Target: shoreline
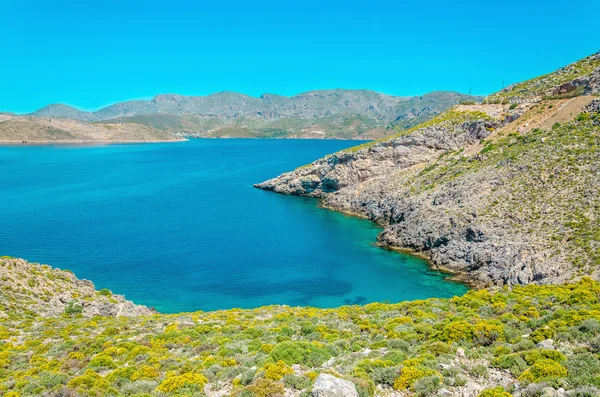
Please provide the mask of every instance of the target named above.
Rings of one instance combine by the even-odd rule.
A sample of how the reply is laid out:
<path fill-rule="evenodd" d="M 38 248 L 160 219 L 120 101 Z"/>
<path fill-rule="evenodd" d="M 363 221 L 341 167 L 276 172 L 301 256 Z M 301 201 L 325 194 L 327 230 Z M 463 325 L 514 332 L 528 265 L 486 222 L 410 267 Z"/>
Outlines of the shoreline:
<path fill-rule="evenodd" d="M 132 143 L 130 144 L 149 143 L 168 143 L 185 142 L 190 139 L 180 138 L 182 139 L 164 140 L 109 140 L 66 140 L 44 141 L 4 141 L 0 140 L 0 146 L 45 146 L 57 144 L 60 145 L 79 145 L 83 146 L 88 145 L 100 145 L 121 144 L 125 144 Z"/>
<path fill-rule="evenodd" d="M 429 269 L 448 275 L 446 279 L 448 281 L 462 284 L 472 289 L 479 289 L 490 288 L 488 286 L 478 283 L 469 278 L 469 272 L 460 271 L 436 264 L 431 261 L 431 257 L 424 252 L 416 251 L 409 248 L 392 246 L 378 241 L 374 244 L 383 249 L 388 250 L 422 259 L 426 262 Z M 315 198 L 319 201 L 319 207 L 325 209 L 338 212 L 350 216 L 362 219 L 366 219 L 375 224 L 383 229 L 384 226 L 377 222 L 373 221 L 368 217 L 366 215 L 345 210 L 337 209 L 324 203 L 323 199 L 319 198 Z"/>

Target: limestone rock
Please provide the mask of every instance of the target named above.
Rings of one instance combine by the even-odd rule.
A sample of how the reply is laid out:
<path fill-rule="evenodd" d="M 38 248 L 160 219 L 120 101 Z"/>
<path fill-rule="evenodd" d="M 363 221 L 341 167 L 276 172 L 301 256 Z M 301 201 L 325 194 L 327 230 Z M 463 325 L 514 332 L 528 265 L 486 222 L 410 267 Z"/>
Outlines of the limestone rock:
<path fill-rule="evenodd" d="M 320 374 L 316 380 L 312 392 L 313 397 L 358 397 L 358 393 L 353 383 L 349 381 L 341 379 L 329 374 Z"/>
<path fill-rule="evenodd" d="M 537 343 L 537 347 L 547 349 L 554 349 L 554 341 L 551 339 L 547 339 Z"/>
<path fill-rule="evenodd" d="M 22 259 L 10 258 L 2 258 L 0 262 L 0 277 L 3 281 L 4 293 L 0 295 L 0 303 L 5 299 L 12 312 L 32 312 L 44 317 L 54 317 L 67 313 L 74 316 L 79 313 L 85 317 L 102 316 L 123 316 L 132 317 L 152 314 L 156 311 L 145 306 L 135 304 L 124 297 L 110 292 L 102 293 L 98 292 L 91 281 L 78 279 L 72 272 L 51 268 L 50 266 L 30 263 Z"/>

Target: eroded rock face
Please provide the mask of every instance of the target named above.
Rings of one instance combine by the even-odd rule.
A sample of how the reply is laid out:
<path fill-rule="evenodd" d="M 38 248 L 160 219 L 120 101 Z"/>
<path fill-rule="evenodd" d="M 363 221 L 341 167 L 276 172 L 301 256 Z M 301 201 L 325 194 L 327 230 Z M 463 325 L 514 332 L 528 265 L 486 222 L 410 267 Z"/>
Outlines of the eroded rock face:
<path fill-rule="evenodd" d="M 600 67 L 599 67 L 591 74 L 589 75 L 584 92 L 585 95 L 599 95 L 600 93 Z"/>
<path fill-rule="evenodd" d="M 589 201 L 598 196 L 597 159 L 578 157 L 579 163 L 586 164 L 579 174 L 565 174 L 569 154 L 561 153 L 561 147 L 543 146 L 544 154 L 526 152 L 503 158 L 494 163 L 483 163 L 484 157 L 480 141 L 518 116 L 513 114 L 490 120 L 474 115 L 472 120 L 455 123 L 440 123 L 428 126 L 399 137 L 330 155 L 309 165 L 256 185 L 260 188 L 286 194 L 303 195 L 320 198 L 327 207 L 365 216 L 385 227 L 378 239 L 382 246 L 407 248 L 427 254 L 433 266 L 457 273 L 458 277 L 481 286 L 563 282 L 574 273 L 563 244 L 550 242 L 531 215 L 544 219 L 542 224 L 554 223 L 564 211 L 573 212 L 568 203 L 575 197 L 585 213 L 590 213 Z M 566 182 L 586 187 L 569 191 L 562 183 L 551 184 L 552 178 L 566 177 Z M 554 202 L 542 199 L 547 194 L 558 200 Z M 562 230 L 563 224 L 553 224 L 554 230 Z M 562 212 L 557 209 L 557 203 L 563 208 Z"/>
<path fill-rule="evenodd" d="M 121 295 L 113 294 L 109 290 L 97 291 L 91 281 L 78 279 L 72 272 L 51 268 L 50 266 L 30 263 L 22 259 L 8 258 L 1 258 L 0 263 L 0 278 L 2 285 L 2 290 L 0 294 L 0 309 L 8 317 L 7 313 L 17 313 L 28 312 L 47 317 L 81 313 L 84 317 L 103 316 L 125 316 L 129 317 L 152 314 L 156 311 L 145 306 L 135 304 Z"/>
<path fill-rule="evenodd" d="M 358 397 L 358 393 L 353 383 L 347 380 L 341 379 L 329 374 L 320 374 L 316 380 L 312 392 L 312 397 Z"/>
<path fill-rule="evenodd" d="M 457 150 L 464 146 L 478 141 L 490 135 L 493 130 L 500 126 L 499 122 L 488 120 L 475 120 L 453 125 L 436 125 L 421 129 L 409 135 L 380 142 L 373 146 L 367 146 L 354 151 L 344 151 L 333 154 L 304 167 L 256 185 L 259 188 L 285 194 L 305 195 L 324 198 L 327 194 L 340 191 L 347 187 L 362 183 L 398 170 L 404 169 L 433 160 L 443 153 L 448 151 Z"/>

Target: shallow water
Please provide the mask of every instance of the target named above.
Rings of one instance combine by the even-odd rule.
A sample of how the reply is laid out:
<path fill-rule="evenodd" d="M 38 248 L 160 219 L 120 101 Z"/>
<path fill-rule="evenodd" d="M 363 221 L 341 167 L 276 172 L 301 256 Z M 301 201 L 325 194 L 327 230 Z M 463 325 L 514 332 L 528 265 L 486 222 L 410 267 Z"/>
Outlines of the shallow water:
<path fill-rule="evenodd" d="M 0 147 L 0 255 L 11 255 L 74 271 L 78 277 L 93 280 L 97 288 L 108 288 L 138 303 L 156 307 L 161 312 L 204 310 L 238 307 L 246 308 L 272 304 L 304 305 L 331 307 L 345 304 L 443 297 L 463 294 L 467 287 L 445 280 L 445 275 L 430 270 L 425 262 L 413 257 L 384 250 L 373 245 L 380 229 L 371 222 L 320 208 L 314 199 L 286 196 L 255 189 L 251 185 L 358 142 L 322 140 L 194 140 L 180 143 L 117 145 L 95 147 L 75 146 Z"/>

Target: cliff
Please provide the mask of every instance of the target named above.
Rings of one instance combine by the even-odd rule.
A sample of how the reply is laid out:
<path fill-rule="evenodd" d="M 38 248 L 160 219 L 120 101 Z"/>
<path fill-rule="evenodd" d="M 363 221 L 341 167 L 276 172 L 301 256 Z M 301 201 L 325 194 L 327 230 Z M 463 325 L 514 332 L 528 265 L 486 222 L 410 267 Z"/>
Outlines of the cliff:
<path fill-rule="evenodd" d="M 72 272 L 52 268 L 46 265 L 33 264 L 21 259 L 2 257 L 0 261 L 0 277 L 2 289 L 0 296 L 0 319 L 29 317 L 54 317 L 62 315 L 80 314 L 84 317 L 103 316 L 136 316 L 153 314 L 153 310 L 141 305 L 137 305 L 120 295 L 114 294 L 108 290 L 96 291 L 94 285 L 91 281 L 78 279 Z"/>
<path fill-rule="evenodd" d="M 260 188 L 286 194 L 304 195 L 321 198 L 326 207 L 362 215 L 385 226 L 379 238 L 381 245 L 409 249 L 426 255 L 434 266 L 458 273 L 457 278 L 479 285 L 498 284 L 557 283 L 587 275 L 597 276 L 599 258 L 600 158 L 600 116 L 597 111 L 599 100 L 589 94 L 597 94 L 600 71 L 600 52 L 549 75 L 510 87 L 489 97 L 482 105 L 460 105 L 429 121 L 393 136 L 333 154 L 286 174 L 256 185 Z"/>

